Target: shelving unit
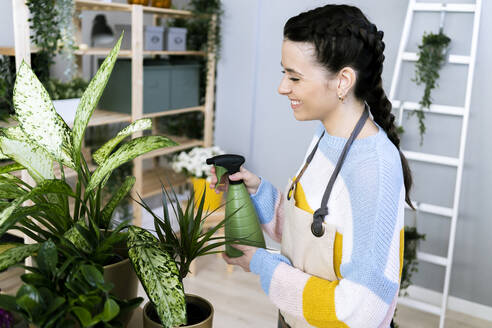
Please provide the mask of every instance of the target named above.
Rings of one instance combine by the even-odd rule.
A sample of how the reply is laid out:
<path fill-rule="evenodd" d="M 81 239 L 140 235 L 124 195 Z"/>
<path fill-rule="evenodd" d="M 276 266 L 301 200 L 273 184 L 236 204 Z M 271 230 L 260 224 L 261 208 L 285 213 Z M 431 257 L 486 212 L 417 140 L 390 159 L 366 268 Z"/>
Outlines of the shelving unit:
<path fill-rule="evenodd" d="M 138 5 L 133 5 L 118 3 L 107 3 L 91 0 L 75 0 L 75 12 L 74 23 L 77 29 L 76 35 L 79 48 L 75 53 L 79 58 L 79 69 L 81 61 L 81 56 L 102 55 L 108 55 L 111 49 L 99 48 L 91 48 L 82 43 L 81 36 L 82 24 L 79 13 L 86 10 L 95 11 L 109 11 L 128 12 L 131 16 L 131 50 L 120 50 L 119 57 L 131 58 L 132 94 L 131 114 L 118 114 L 99 110 L 93 119 L 97 121 L 97 125 L 109 124 L 112 118 L 123 121 L 127 120 L 131 122 L 141 118 L 152 118 L 155 126 L 155 119 L 166 116 L 177 115 L 193 112 L 204 112 L 204 140 L 197 140 L 176 136 L 167 136 L 179 144 L 178 146 L 157 150 L 135 159 L 133 173 L 136 178 L 136 182 L 133 190 L 134 198 L 138 199 L 138 195 L 144 198 L 156 195 L 161 192 L 160 180 L 164 181 L 164 174 L 175 187 L 188 183 L 186 178 L 175 174 L 170 170 L 155 166 L 148 170 L 143 170 L 143 160 L 155 158 L 199 146 L 212 147 L 212 130 L 214 97 L 215 59 L 213 44 L 209 43 L 208 52 L 198 51 L 143 51 L 143 23 L 144 15 L 148 14 L 153 15 L 154 22 L 159 18 L 193 18 L 193 13 L 189 11 L 157 8 Z M 205 104 L 201 106 L 168 110 L 164 109 L 160 112 L 147 114 L 143 113 L 143 57 L 156 55 L 179 56 L 201 56 L 207 58 L 208 71 Z M 141 206 L 134 206 L 134 224 L 141 225 L 142 211 Z M 209 17 L 212 21 L 210 33 L 215 33 L 215 27 L 216 17 Z M 133 135 L 133 137 L 142 136 L 141 132 Z M 154 126 L 153 133 L 157 132 Z M 103 115 L 108 115 L 107 119 Z"/>
<path fill-rule="evenodd" d="M 131 59 L 132 95 L 131 114 L 124 114 L 96 108 L 88 126 L 99 126 L 116 123 L 125 122 L 129 123 L 141 118 L 152 118 L 154 122 L 154 129 L 152 133 L 156 133 L 155 124 L 157 118 L 166 116 L 177 115 L 193 112 L 204 112 L 204 140 L 198 140 L 175 136 L 167 136 L 179 144 L 178 146 L 157 150 L 134 160 L 133 174 L 137 178 L 133 190 L 133 197 L 137 200 L 139 195 L 145 198 L 161 193 L 160 179 L 165 182 L 164 174 L 170 180 L 174 187 L 179 187 L 187 183 L 187 178 L 177 175 L 170 170 L 160 167 L 144 170 L 143 165 L 143 159 L 150 159 L 199 146 L 212 147 L 212 137 L 215 72 L 215 61 L 214 44 L 210 42 L 208 46 L 209 51 L 143 51 L 143 21 L 144 15 L 152 15 L 154 23 L 159 18 L 193 18 L 193 12 L 183 10 L 166 9 L 120 3 L 109 3 L 93 0 L 74 0 L 75 6 L 75 13 L 73 20 L 76 29 L 75 36 L 79 50 L 75 50 L 76 60 L 80 71 L 82 64 L 82 56 L 108 55 L 111 49 L 105 48 L 91 48 L 82 42 L 82 22 L 79 14 L 84 11 L 114 11 L 130 13 L 132 46 L 130 50 L 120 50 L 119 57 Z M 199 56 L 206 57 L 208 74 L 206 78 L 205 104 L 199 106 L 169 110 L 163 108 L 161 112 L 147 114 L 143 113 L 143 57 L 156 55 L 179 56 Z M 27 20 L 29 15 L 25 0 L 12 0 L 14 19 L 15 47 L 0 47 L 0 54 L 16 55 L 16 67 L 24 60 L 30 64 L 30 53 L 29 24 Z M 134 224 L 141 225 L 142 211 L 141 206 L 133 206 Z M 209 35 L 215 33 L 216 16 L 211 16 L 212 23 Z M 73 176 L 74 172 L 66 169 L 64 174 L 68 177 Z M 30 178 L 26 172 L 22 172 L 22 179 Z M 133 134 L 134 138 L 144 134 L 140 132 Z M 60 176 L 59 170 L 55 169 L 55 175 Z"/>

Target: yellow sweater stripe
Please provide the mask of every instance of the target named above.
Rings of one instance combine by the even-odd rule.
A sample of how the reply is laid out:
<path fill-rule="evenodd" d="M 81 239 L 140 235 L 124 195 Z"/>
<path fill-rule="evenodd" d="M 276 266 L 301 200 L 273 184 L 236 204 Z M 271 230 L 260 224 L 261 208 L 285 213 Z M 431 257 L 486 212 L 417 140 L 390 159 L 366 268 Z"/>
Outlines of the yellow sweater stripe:
<path fill-rule="evenodd" d="M 335 297 L 335 289 L 339 282 L 338 280 L 331 282 L 314 276 L 309 278 L 305 286 L 303 293 L 303 315 L 307 322 L 312 325 L 318 327 L 336 327 L 347 328 L 348 326 L 344 323 L 338 320 L 336 314 L 334 301 Z"/>

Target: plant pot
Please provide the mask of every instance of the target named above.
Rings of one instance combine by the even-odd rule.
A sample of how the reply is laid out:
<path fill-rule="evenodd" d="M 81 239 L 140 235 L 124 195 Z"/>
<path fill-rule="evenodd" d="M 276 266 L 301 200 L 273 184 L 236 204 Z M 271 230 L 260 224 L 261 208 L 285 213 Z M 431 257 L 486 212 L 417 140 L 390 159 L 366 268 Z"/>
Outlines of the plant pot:
<path fill-rule="evenodd" d="M 212 304 L 203 298 L 192 294 L 186 294 L 186 303 L 188 319 L 190 324 L 184 326 L 180 326 L 180 328 L 188 327 L 189 328 L 212 328 L 214 310 Z M 151 302 L 147 302 L 143 310 L 143 328 L 163 328 L 158 319 Z"/>
<path fill-rule="evenodd" d="M 73 125 L 76 112 L 76 110 L 80 102 L 80 98 L 71 98 L 73 99 L 54 100 L 53 103 L 54 107 L 57 112 L 69 126 Z"/>
<path fill-rule="evenodd" d="M 203 178 L 191 178 L 194 190 L 194 197 L 195 207 L 198 208 L 203 193 L 204 187 L 206 187 L 205 192 L 205 197 L 203 209 L 210 212 L 218 208 L 221 204 L 223 192 L 216 194 L 214 190 L 210 188 L 209 183 Z"/>
<path fill-rule="evenodd" d="M 128 256 L 127 248 L 123 247 L 117 248 L 122 251 L 117 252 L 125 259 L 116 263 L 107 265 L 103 267 L 104 271 L 103 273 L 105 281 L 114 284 L 114 287 L 111 291 L 112 294 L 121 299 L 127 300 L 136 298 L 138 293 L 138 279 Z M 134 311 L 130 311 L 121 316 L 121 320 L 125 328 L 131 319 Z"/>
<path fill-rule="evenodd" d="M 152 6 L 162 8 L 170 8 L 171 6 L 171 0 L 152 0 Z"/>

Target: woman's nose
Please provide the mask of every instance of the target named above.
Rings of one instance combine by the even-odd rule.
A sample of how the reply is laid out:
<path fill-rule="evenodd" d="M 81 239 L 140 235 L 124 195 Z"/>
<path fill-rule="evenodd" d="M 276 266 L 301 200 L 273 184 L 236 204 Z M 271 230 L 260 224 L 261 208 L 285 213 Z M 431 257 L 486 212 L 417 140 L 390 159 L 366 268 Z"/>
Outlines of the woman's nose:
<path fill-rule="evenodd" d="M 290 93 L 290 88 L 287 81 L 285 77 L 283 77 L 278 88 L 278 90 L 279 94 L 284 95 Z"/>

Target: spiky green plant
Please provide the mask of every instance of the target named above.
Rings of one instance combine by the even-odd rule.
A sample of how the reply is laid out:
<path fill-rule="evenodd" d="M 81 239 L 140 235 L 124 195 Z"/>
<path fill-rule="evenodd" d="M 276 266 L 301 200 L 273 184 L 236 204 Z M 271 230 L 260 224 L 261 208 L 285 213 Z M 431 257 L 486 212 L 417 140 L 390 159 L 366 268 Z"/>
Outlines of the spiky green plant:
<path fill-rule="evenodd" d="M 16 126 L 0 130 L 0 154 L 15 161 L 13 165 L 2 167 L 0 171 L 0 236 L 11 230 L 18 229 L 39 244 L 50 239 L 56 241 L 64 237 L 70 240 L 75 246 L 84 251 L 93 262 L 104 266 L 115 255 L 114 246 L 127 237 L 119 231 L 128 226 L 128 221 L 122 223 L 111 232 L 107 231 L 113 212 L 121 200 L 128 194 L 135 182 L 135 177 L 127 176 L 123 184 L 107 203 L 103 204 L 104 185 L 115 168 L 143 154 L 160 148 L 177 145 L 174 141 L 162 136 L 145 136 L 133 139 L 114 150 L 124 139 L 133 133 L 151 128 L 151 121 L 147 119 L 138 120 L 120 132 L 115 138 L 110 140 L 99 149 L 94 156 L 98 167 L 92 173 L 81 153 L 82 141 L 90 118 L 109 78 L 118 54 L 122 36 L 103 63 L 83 94 L 76 112 L 73 131 L 56 112 L 46 90 L 26 63 L 20 66 L 15 83 L 13 100 L 15 111 L 15 118 L 20 124 Z M 18 246 L 4 252 L 0 258 L 0 272 L 36 252 L 36 246 Z M 31 185 L 15 177 L 11 172 L 25 168 L 36 184 Z M 65 166 L 76 172 L 75 189 L 66 182 L 64 171 Z M 55 177 L 53 166 L 55 162 L 59 164 L 61 174 L 59 178 Z M 73 207 L 69 206 L 69 199 L 73 200 Z"/>

